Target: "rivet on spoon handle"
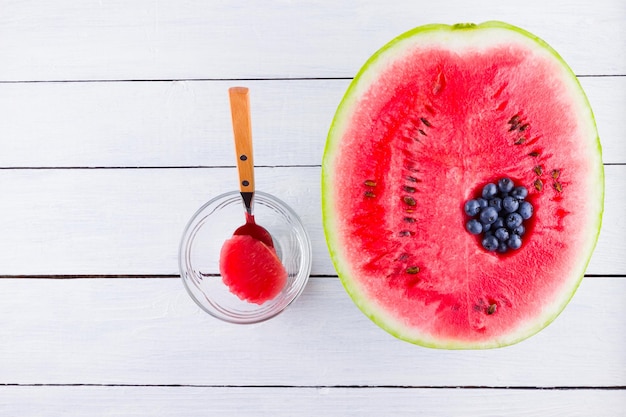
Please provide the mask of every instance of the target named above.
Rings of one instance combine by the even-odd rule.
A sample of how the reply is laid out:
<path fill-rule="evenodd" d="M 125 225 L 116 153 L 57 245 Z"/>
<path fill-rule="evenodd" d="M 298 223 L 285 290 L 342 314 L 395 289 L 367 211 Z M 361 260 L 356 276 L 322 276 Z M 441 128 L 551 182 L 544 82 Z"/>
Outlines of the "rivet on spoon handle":
<path fill-rule="evenodd" d="M 237 165 L 239 176 L 239 186 L 244 203 L 248 214 L 252 216 L 252 202 L 255 189 L 253 152 L 249 92 L 248 88 L 244 87 L 231 87 L 229 91 L 234 138 L 237 157 Z"/>

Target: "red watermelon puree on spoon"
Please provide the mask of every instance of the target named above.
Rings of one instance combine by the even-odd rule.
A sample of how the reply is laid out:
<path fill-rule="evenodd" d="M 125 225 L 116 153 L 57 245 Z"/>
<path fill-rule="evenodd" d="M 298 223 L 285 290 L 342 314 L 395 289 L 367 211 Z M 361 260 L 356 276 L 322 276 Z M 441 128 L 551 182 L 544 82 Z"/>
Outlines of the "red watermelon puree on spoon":
<path fill-rule="evenodd" d="M 276 253 L 271 235 L 266 229 L 256 223 L 253 213 L 253 203 L 255 187 L 251 123 L 250 116 L 249 89 L 244 87 L 231 87 L 229 91 L 231 110 L 241 194 L 245 208 L 246 223 L 237 229 L 231 238 L 225 241 L 220 253 L 220 273 L 224 282 L 232 293 L 241 299 L 256 304 L 262 304 L 276 297 L 283 289 L 287 281 L 287 273 Z"/>

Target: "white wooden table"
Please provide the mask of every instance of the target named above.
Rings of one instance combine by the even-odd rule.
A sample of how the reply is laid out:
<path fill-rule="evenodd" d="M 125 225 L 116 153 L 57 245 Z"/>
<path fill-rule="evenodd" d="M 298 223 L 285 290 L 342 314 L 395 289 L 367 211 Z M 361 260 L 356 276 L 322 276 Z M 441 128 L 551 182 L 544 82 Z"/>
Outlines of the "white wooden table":
<path fill-rule="evenodd" d="M 262 1 L 15 1 L 1 0 L 0 9 L 0 416 L 221 416 L 371 416 L 404 415 L 445 416 L 626 416 L 626 3 L 620 0 L 564 1 L 527 0 L 518 5 L 501 1 Z M 578 75 L 595 111 L 606 165 L 606 206 L 603 230 L 589 269 L 574 299 L 559 318 L 543 332 L 513 347 L 486 351 L 437 351 L 395 340 L 360 313 L 343 290 L 331 264 L 322 233 L 319 184 L 321 157 L 330 120 L 350 79 L 373 52 L 396 35 L 424 23 L 478 22 L 495 19 L 507 21 L 537 34 L 558 50 Z M 251 88 L 258 188 L 277 195 L 297 209 L 313 239 L 314 261 L 311 279 L 302 297 L 282 315 L 258 326 L 225 325 L 200 311 L 185 292 L 177 271 L 177 246 L 187 220 L 209 197 L 236 187 L 227 88 L 237 84 Z"/>

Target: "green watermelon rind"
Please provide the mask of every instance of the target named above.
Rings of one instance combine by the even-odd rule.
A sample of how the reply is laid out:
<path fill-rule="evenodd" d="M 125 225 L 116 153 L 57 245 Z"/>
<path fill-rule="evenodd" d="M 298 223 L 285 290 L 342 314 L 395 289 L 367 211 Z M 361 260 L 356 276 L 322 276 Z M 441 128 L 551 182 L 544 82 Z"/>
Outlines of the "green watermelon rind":
<path fill-rule="evenodd" d="M 602 149 L 596 126 L 596 122 L 588 99 L 574 72 L 560 55 L 542 39 L 523 29 L 500 21 L 489 21 L 479 24 L 431 24 L 417 27 L 398 36 L 382 47 L 369 58 L 356 75 L 348 87 L 337 109 L 330 127 L 324 152 L 321 175 L 322 209 L 324 231 L 331 259 L 344 288 L 358 308 L 371 320 L 392 335 L 402 340 L 426 347 L 444 349 L 484 349 L 501 347 L 515 344 L 534 335 L 554 321 L 570 302 L 581 282 L 589 263 L 600 233 L 604 208 L 604 170 L 602 162 Z M 436 31 L 475 30 L 482 28 L 502 29 L 516 32 L 535 42 L 537 46 L 548 52 L 558 61 L 569 76 L 573 88 L 578 90 L 578 95 L 583 102 L 583 107 L 589 111 L 589 120 L 593 125 L 598 162 L 597 173 L 598 194 L 597 199 L 599 206 L 595 234 L 589 235 L 586 256 L 580 263 L 580 274 L 572 285 L 570 293 L 565 293 L 560 303 L 554 303 L 549 313 L 542 316 L 543 320 L 534 322 L 533 326 L 527 327 L 509 335 L 502 340 L 494 340 L 487 343 L 470 343 L 433 339 L 425 337 L 414 337 L 406 335 L 401 326 L 395 325 L 395 319 L 385 319 L 386 312 L 380 310 L 360 291 L 352 280 L 349 266 L 341 257 L 342 246 L 335 236 L 335 215 L 333 208 L 332 186 L 329 182 L 332 178 L 334 151 L 339 143 L 334 132 L 341 129 L 345 117 L 344 113 L 349 112 L 352 102 L 358 98 L 358 90 L 361 84 L 369 85 L 368 80 L 362 81 L 389 52 L 392 56 L 395 47 L 408 39 Z"/>

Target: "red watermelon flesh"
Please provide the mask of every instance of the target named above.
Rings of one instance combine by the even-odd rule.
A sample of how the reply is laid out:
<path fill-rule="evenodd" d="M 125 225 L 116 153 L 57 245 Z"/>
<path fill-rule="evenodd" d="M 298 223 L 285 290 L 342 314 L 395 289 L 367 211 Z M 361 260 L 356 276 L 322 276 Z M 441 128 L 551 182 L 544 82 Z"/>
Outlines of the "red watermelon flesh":
<path fill-rule="evenodd" d="M 273 248 L 249 235 L 234 235 L 223 244 L 220 255 L 220 272 L 224 283 L 229 287 L 230 291 L 241 299 L 256 304 L 261 304 L 274 298 L 281 292 L 287 281 L 287 272 Z"/>
<path fill-rule="evenodd" d="M 479 25 L 433 25 L 415 29 L 397 38 L 374 55 L 354 79 L 338 109 L 329 134 L 323 165 L 323 205 L 325 232 L 333 261 L 347 291 L 363 312 L 388 331 L 403 339 L 427 346 L 449 348 L 482 348 L 509 345 L 536 333 L 556 317 L 571 298 L 583 276 L 600 230 L 604 191 L 601 152 L 593 116 L 585 96 L 571 70 L 549 46 L 525 31 L 496 21 Z M 484 184 L 507 176 L 527 188 L 535 213 L 529 224 L 520 249 L 503 255 L 484 250 L 475 236 L 466 232 L 463 203 L 479 194 Z"/>

